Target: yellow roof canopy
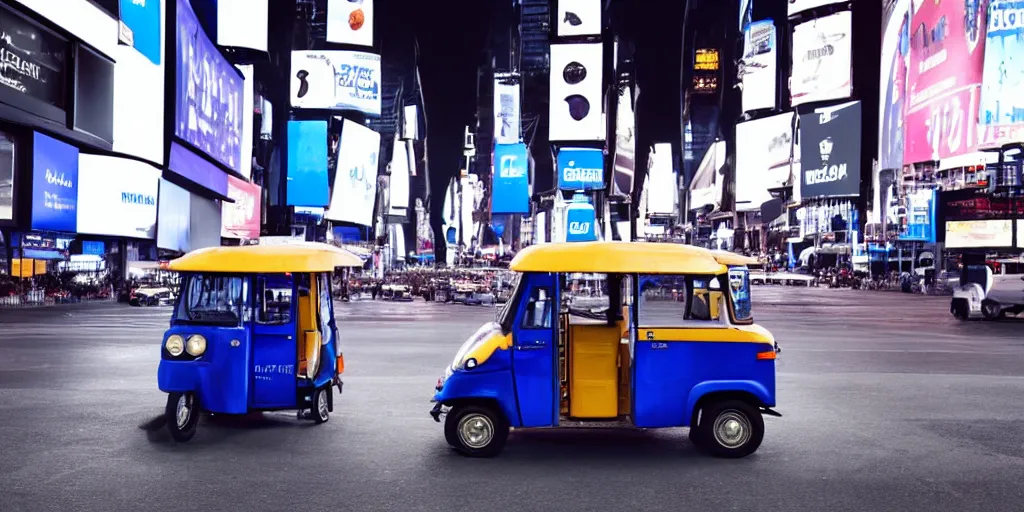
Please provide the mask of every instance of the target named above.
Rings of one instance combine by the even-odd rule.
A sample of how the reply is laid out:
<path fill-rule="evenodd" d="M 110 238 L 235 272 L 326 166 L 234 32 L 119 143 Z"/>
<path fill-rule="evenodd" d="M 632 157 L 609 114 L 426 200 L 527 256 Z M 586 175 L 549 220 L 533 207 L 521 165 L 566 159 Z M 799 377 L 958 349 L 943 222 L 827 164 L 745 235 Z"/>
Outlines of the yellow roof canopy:
<path fill-rule="evenodd" d="M 727 266 L 741 266 L 758 264 L 761 262 L 755 258 L 754 258 L 723 250 L 711 250 L 712 253 L 715 259 L 720 263 Z"/>
<path fill-rule="evenodd" d="M 349 252 L 327 244 L 317 243 L 293 243 L 295 244 L 265 246 L 261 245 L 222 247 L 213 247 L 196 250 L 170 262 L 168 266 L 170 270 L 181 272 L 240 273 L 330 272 L 339 267 L 363 267 L 363 260 Z"/>
<path fill-rule="evenodd" d="M 594 273 L 682 274 L 721 274 L 727 272 L 727 267 L 717 261 L 708 249 L 678 244 L 635 242 L 606 242 L 559 243 L 535 245 L 520 251 L 510 264 L 512 270 L 521 272 Z"/>

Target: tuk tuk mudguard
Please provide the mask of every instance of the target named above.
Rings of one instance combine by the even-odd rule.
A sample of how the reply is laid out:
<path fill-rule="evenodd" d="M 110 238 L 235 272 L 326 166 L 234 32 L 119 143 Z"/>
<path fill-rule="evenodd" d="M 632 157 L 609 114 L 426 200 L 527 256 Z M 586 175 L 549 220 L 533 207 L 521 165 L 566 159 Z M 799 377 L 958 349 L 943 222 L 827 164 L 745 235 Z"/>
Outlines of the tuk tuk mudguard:
<path fill-rule="evenodd" d="M 158 369 L 158 388 L 164 392 L 192 392 L 197 394 L 201 408 L 211 412 L 229 414 L 244 414 L 248 412 L 251 363 L 251 347 L 245 329 L 232 329 L 177 325 L 172 327 L 165 333 L 164 339 L 176 333 L 186 339 L 191 335 L 200 334 L 207 339 L 207 351 L 198 359 L 173 359 L 161 345 L 161 359 Z M 238 346 L 231 346 L 231 341 L 239 341 Z"/>
<path fill-rule="evenodd" d="M 510 370 L 507 368 L 503 370 L 487 371 L 456 371 L 443 384 L 442 389 L 437 391 L 434 396 L 434 401 L 447 406 L 453 406 L 461 402 L 484 401 L 496 403 L 499 409 L 505 416 L 510 426 L 515 427 L 521 426 L 516 400 L 515 389 Z"/>

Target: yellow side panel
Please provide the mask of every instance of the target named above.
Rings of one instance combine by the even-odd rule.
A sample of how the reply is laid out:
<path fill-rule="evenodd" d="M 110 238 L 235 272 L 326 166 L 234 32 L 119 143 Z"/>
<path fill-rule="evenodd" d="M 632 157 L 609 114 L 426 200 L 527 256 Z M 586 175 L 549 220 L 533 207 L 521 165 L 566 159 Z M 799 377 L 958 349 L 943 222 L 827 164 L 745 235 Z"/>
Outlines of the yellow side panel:
<path fill-rule="evenodd" d="M 570 379 L 570 408 L 569 415 L 574 418 L 614 418 L 618 416 L 618 365 L 620 334 L 619 326 L 587 325 L 577 325 L 569 327 L 572 331 Z"/>

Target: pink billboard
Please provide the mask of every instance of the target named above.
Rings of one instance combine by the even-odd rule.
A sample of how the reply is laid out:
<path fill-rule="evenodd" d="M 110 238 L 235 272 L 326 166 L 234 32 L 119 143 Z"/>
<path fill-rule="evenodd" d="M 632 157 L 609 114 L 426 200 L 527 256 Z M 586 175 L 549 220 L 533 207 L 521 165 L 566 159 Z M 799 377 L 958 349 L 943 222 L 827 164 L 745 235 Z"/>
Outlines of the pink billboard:
<path fill-rule="evenodd" d="M 222 208 L 222 237 L 246 240 L 252 240 L 259 239 L 261 224 L 261 204 L 262 190 L 259 186 L 232 176 L 228 176 L 228 191 L 227 196 L 232 199 L 234 203 L 224 202 Z"/>
<path fill-rule="evenodd" d="M 904 164 L 934 160 L 940 160 L 973 152 L 979 145 L 978 117 L 980 92 L 983 75 L 987 0 L 914 0 L 910 27 L 910 52 L 907 79 L 908 92 L 905 119 Z"/>

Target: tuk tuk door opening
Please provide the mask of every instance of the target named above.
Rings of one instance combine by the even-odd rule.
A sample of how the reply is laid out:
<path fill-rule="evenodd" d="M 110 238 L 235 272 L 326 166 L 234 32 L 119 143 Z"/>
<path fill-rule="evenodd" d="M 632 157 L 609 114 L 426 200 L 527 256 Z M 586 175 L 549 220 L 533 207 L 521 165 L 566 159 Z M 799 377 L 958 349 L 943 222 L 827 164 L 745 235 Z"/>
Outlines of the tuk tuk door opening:
<path fill-rule="evenodd" d="M 251 404 L 253 408 L 281 408 L 294 406 L 296 402 L 297 379 L 296 304 L 294 300 L 296 280 L 292 274 L 270 274 L 255 277 L 254 293 L 256 312 L 252 329 L 252 346 L 253 370 Z"/>
<path fill-rule="evenodd" d="M 554 425 L 558 403 L 555 366 L 556 324 L 553 319 L 559 305 L 556 276 L 550 272 L 524 275 L 525 286 L 513 326 L 513 371 L 522 427 L 538 427 Z"/>

